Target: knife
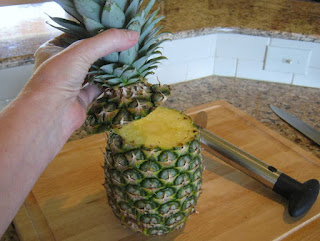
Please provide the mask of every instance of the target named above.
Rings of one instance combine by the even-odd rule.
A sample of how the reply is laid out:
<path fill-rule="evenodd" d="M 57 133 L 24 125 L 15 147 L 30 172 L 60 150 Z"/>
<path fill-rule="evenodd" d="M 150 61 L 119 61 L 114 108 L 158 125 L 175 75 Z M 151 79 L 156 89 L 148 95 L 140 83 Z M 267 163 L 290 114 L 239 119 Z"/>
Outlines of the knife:
<path fill-rule="evenodd" d="M 312 140 L 319 145 L 320 145 L 320 132 L 318 131 L 314 128 L 304 122 L 295 116 L 277 107 L 270 104 L 270 107 L 274 112 L 276 114 L 283 120 L 289 124 L 297 130 Z"/>
<path fill-rule="evenodd" d="M 319 192 L 319 182 L 315 179 L 311 179 L 303 183 L 300 182 L 283 173 L 279 170 L 248 153 L 232 144 L 206 129 L 205 129 L 207 122 L 207 114 L 203 111 L 197 114 L 194 119 L 194 122 L 200 130 L 200 141 L 204 146 L 205 150 L 214 155 L 218 153 L 226 158 L 219 158 L 222 160 L 251 177 L 268 187 L 285 198 L 289 201 L 288 208 L 289 215 L 293 217 L 298 217 L 304 215 L 313 205 L 317 199 Z"/>

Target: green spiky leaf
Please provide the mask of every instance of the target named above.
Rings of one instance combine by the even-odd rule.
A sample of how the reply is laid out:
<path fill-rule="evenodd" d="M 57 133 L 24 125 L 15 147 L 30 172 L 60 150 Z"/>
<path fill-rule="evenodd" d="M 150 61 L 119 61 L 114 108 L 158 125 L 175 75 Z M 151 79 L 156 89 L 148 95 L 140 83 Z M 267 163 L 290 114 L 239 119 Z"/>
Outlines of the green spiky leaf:
<path fill-rule="evenodd" d="M 102 24 L 91 19 L 86 17 L 84 17 L 84 23 L 86 27 L 86 28 L 91 35 L 92 36 L 96 35 L 100 30 L 104 29 L 104 26 Z"/>
<path fill-rule="evenodd" d="M 117 85 L 122 82 L 122 79 L 120 78 L 111 78 L 113 79 L 108 79 L 107 82 L 108 83 L 103 85 L 104 87 L 108 87 Z"/>
<path fill-rule="evenodd" d="M 121 83 L 120 86 L 124 86 L 136 83 L 142 80 L 140 79 L 142 78 L 132 78 L 130 79 L 126 82 L 125 83 Z"/>
<path fill-rule="evenodd" d="M 101 23 L 108 28 L 123 28 L 125 21 L 125 15 L 121 8 L 114 2 L 110 0 L 107 0 L 103 9 L 101 19 Z"/>
<path fill-rule="evenodd" d="M 139 27 L 140 25 L 139 32 L 141 31 L 141 27 L 144 23 L 145 19 L 145 15 L 143 10 L 141 14 L 137 14 L 134 18 L 131 19 L 127 25 L 126 29 L 127 28 L 129 29 L 132 23 L 133 25 L 135 22 L 139 22 Z"/>
<path fill-rule="evenodd" d="M 156 25 L 157 23 L 163 19 L 164 19 L 164 16 L 160 16 L 162 17 L 159 17 L 154 20 L 149 24 L 146 23 L 143 28 L 142 31 L 142 33 L 139 40 L 139 43 L 142 43 L 146 37 L 152 30 Z"/>
<path fill-rule="evenodd" d="M 124 11 L 126 6 L 127 6 L 127 0 L 113 0 L 113 2 L 114 2 L 119 6 L 122 11 Z"/>
<path fill-rule="evenodd" d="M 158 26 L 156 27 L 151 31 L 150 32 L 144 39 L 140 44 L 143 45 L 143 44 L 148 42 L 149 41 L 153 38 L 161 36 L 159 35 L 161 34 L 157 34 L 163 29 L 163 26 Z"/>
<path fill-rule="evenodd" d="M 57 3 L 70 15 L 76 19 L 81 23 L 83 23 L 83 19 L 81 15 L 80 15 L 76 9 L 74 4 L 72 0 L 53 0 Z"/>
<path fill-rule="evenodd" d="M 141 73 L 142 73 L 147 70 L 155 64 L 157 63 L 154 62 L 149 62 L 147 63 L 140 68 L 139 71 Z"/>
<path fill-rule="evenodd" d="M 120 77 L 123 73 L 125 70 L 129 68 L 129 66 L 124 66 L 122 67 L 121 67 L 114 69 L 114 75 Z"/>
<path fill-rule="evenodd" d="M 100 21 L 100 15 L 101 5 L 96 2 L 92 0 L 73 0 L 74 2 L 74 4 L 77 10 L 82 16 L 90 19 L 94 21 L 99 23 Z"/>
<path fill-rule="evenodd" d="M 147 60 L 148 58 L 148 56 L 144 56 L 140 58 L 134 62 L 133 63 L 132 65 L 133 67 L 138 69 L 142 67 L 140 66 L 143 66 Z"/>
<path fill-rule="evenodd" d="M 88 33 L 83 25 L 69 20 L 57 17 L 53 17 L 49 16 L 54 22 L 67 29 L 68 29 L 73 32 L 78 34 L 79 36 L 83 36 L 84 38 L 89 37 L 88 34 Z"/>
<path fill-rule="evenodd" d="M 137 13 L 139 8 L 139 4 L 140 0 L 132 0 L 130 4 L 125 13 L 126 19 L 132 19 Z"/>
<path fill-rule="evenodd" d="M 119 53 L 117 52 L 113 52 L 115 53 L 112 53 L 102 58 L 104 61 L 111 62 L 118 62 L 119 60 Z"/>
<path fill-rule="evenodd" d="M 103 6 L 105 2 L 105 0 L 93 0 L 101 6 Z"/>
<path fill-rule="evenodd" d="M 100 69 L 101 70 L 106 73 L 109 74 L 113 74 L 116 64 L 114 63 L 110 64 L 109 64 L 101 66 Z"/>
<path fill-rule="evenodd" d="M 145 44 L 143 48 L 140 49 L 138 53 L 140 57 L 141 56 L 142 56 L 150 54 L 150 50 L 151 52 L 155 49 L 159 47 L 165 42 L 169 40 L 167 39 L 163 39 L 159 41 L 155 41 L 153 38 L 152 40 Z M 157 39 L 156 37 L 155 39 Z"/>
<path fill-rule="evenodd" d="M 122 72 L 124 73 L 120 76 L 125 79 L 130 79 L 136 76 L 138 73 L 136 69 L 129 69 L 131 70 L 127 70 L 124 72 Z"/>
<path fill-rule="evenodd" d="M 150 0 L 148 4 L 145 8 L 144 10 L 146 15 L 148 15 L 148 14 L 154 5 L 156 1 L 157 0 Z"/>
<path fill-rule="evenodd" d="M 57 26 L 55 26 L 51 24 L 48 22 L 46 23 L 53 27 L 65 33 L 70 34 L 70 35 L 75 37 L 79 39 L 83 39 L 85 37 L 81 35 L 80 34 L 69 29 L 64 28 Z"/>

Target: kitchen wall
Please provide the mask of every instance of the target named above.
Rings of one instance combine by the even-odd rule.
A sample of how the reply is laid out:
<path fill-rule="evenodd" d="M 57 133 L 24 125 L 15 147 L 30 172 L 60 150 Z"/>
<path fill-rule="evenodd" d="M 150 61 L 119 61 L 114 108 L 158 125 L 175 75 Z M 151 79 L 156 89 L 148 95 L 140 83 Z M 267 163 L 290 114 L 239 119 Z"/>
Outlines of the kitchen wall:
<path fill-rule="evenodd" d="M 17 67 L 2 69 L 0 69 L 0 110 L 4 108 L 10 101 L 16 97 L 27 82 L 30 77 L 31 77 L 33 69 L 33 65 L 24 65 L 22 66 Z"/>
<path fill-rule="evenodd" d="M 214 34 L 202 36 L 176 40 L 163 44 L 163 54 L 168 57 L 168 61 L 164 61 L 155 74 L 161 82 L 169 84 L 212 75 L 234 77 L 275 82 L 303 86 L 320 88 L 320 43 L 307 42 L 237 34 Z M 155 76 L 152 81 L 157 81 Z"/>
<path fill-rule="evenodd" d="M 169 58 L 163 62 L 155 72 L 156 74 L 150 78 L 150 82 L 155 83 L 159 81 L 162 83 L 171 84 L 213 75 L 243 78 L 319 88 L 320 88 L 320 43 L 307 42 L 237 34 L 228 33 L 220 34 L 221 33 L 175 40 L 169 42 L 165 42 L 162 46 L 162 53 Z M 32 74 L 33 65 L 24 65 L 19 67 L 9 68 L 0 70 L 0 110 L 9 103 L 11 99 L 15 98 Z"/>

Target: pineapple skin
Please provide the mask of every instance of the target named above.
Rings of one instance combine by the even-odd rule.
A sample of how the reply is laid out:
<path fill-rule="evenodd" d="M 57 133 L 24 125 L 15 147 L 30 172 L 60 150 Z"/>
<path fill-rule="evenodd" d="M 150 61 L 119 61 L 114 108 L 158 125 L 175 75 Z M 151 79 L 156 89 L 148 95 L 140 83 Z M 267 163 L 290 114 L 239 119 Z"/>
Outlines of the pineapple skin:
<path fill-rule="evenodd" d="M 134 231 L 147 235 L 162 235 L 170 232 L 183 226 L 189 216 L 194 212 L 200 192 L 202 180 L 203 162 L 199 137 L 199 133 L 195 135 L 194 139 L 182 146 L 168 149 L 139 147 L 132 144 L 125 143 L 121 136 L 111 131 L 108 135 L 108 143 L 106 148 L 104 168 L 105 172 L 105 186 L 109 203 L 116 217 L 120 220 L 122 224 L 130 228 Z"/>
<path fill-rule="evenodd" d="M 136 120 L 146 116 L 154 110 L 162 103 L 165 102 L 170 94 L 170 86 L 157 84 L 152 85 L 148 83 L 140 83 L 139 83 L 123 87 L 115 88 L 107 88 L 92 104 L 87 114 L 86 127 L 88 132 L 93 133 L 98 133 L 122 126 L 134 120 Z"/>

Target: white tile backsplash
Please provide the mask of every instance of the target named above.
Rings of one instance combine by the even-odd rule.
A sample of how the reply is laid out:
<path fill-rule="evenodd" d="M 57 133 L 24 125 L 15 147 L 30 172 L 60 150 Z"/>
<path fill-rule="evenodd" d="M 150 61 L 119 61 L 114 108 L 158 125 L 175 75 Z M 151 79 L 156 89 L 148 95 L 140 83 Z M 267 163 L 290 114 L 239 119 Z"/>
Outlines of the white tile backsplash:
<path fill-rule="evenodd" d="M 309 68 L 308 71 L 307 75 L 301 75 L 295 74 L 293 80 L 293 85 L 306 86 L 311 87 L 320 88 L 320 69 L 313 68 Z"/>
<path fill-rule="evenodd" d="M 162 53 L 169 59 L 164 61 L 155 72 L 154 76 L 150 77 L 150 82 L 155 83 L 171 84 L 204 77 L 214 74 L 214 75 L 234 77 L 259 80 L 314 87 L 320 88 L 320 43 L 307 42 L 272 38 L 229 33 L 220 33 L 175 40 L 168 42 L 162 43 Z M 21 90 L 32 74 L 33 65 L 26 65 L 22 66 L 0 70 L 0 108 L 7 104 L 6 100 L 15 98 Z M 288 57 L 293 57 L 294 60 L 298 61 L 295 66 L 284 65 L 282 61 Z M 266 56 L 268 45 L 272 49 L 274 58 L 270 58 Z M 305 61 L 310 54 L 310 61 Z M 290 52 L 288 56 L 284 54 Z M 304 73 L 303 69 L 308 69 Z"/>
<path fill-rule="evenodd" d="M 33 71 L 33 65 L 25 65 L 17 67 L 2 69 L 0 71 L 0 100 L 15 98 L 24 86 L 31 76 Z"/>
<path fill-rule="evenodd" d="M 293 48 L 289 48 L 273 46 L 268 46 L 267 51 L 264 69 L 267 71 L 287 73 L 301 74 L 305 75 L 307 73 L 307 69 L 309 65 L 311 53 L 311 50 L 299 49 Z"/>
<path fill-rule="evenodd" d="M 263 63 L 262 61 L 258 62 L 259 61 L 245 60 L 238 60 L 238 63 L 236 77 L 241 78 L 253 79 L 258 80 L 268 81 L 282 83 L 290 84 L 291 83 L 293 78 L 293 74 L 291 73 L 284 73 L 267 71 L 263 70 Z"/>
<path fill-rule="evenodd" d="M 217 57 L 215 58 L 214 67 L 214 74 L 219 76 L 234 77 L 235 77 L 237 68 L 237 59 L 235 58 L 231 58 Z"/>
<path fill-rule="evenodd" d="M 270 38 L 266 37 L 253 36 L 237 34 L 217 34 L 216 47 L 216 57 L 229 58 L 238 58 L 248 60 L 263 60 L 266 52 L 266 48 L 270 41 Z"/>
<path fill-rule="evenodd" d="M 154 75 L 149 77 L 148 79 L 150 83 L 155 84 L 156 84 L 160 81 L 161 84 L 172 84 L 180 82 L 186 81 L 187 73 L 187 67 L 188 67 L 186 63 L 180 63 L 182 64 L 166 65 L 160 65 L 158 69 L 154 71 L 155 73 Z"/>
<path fill-rule="evenodd" d="M 277 39 L 273 38 L 272 37 L 270 45 L 273 46 L 284 47 L 288 48 L 292 48 L 304 50 L 311 50 L 310 62 L 309 67 L 314 68 L 320 68 L 320 43 L 309 42 L 292 40 L 281 39 Z"/>
<path fill-rule="evenodd" d="M 213 75 L 214 59 L 213 57 L 209 57 L 209 58 L 198 59 L 191 61 L 187 63 L 187 73 L 186 80 L 191 80 Z"/>
<path fill-rule="evenodd" d="M 162 54 L 168 58 L 168 60 L 164 62 L 165 65 L 169 65 L 178 63 L 178 64 L 192 61 L 196 59 L 201 59 L 210 57 L 214 56 L 215 44 L 215 35 L 207 35 L 203 36 L 181 39 L 166 42 L 162 44 L 163 49 Z"/>

